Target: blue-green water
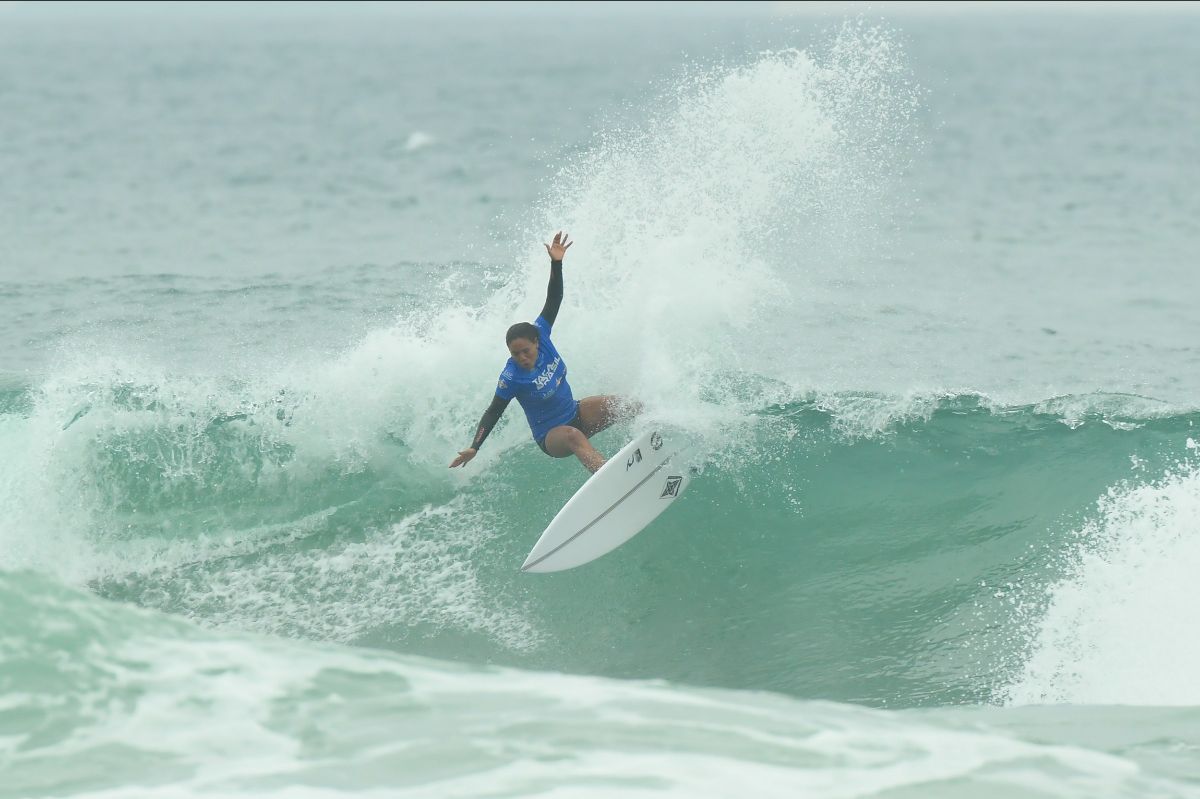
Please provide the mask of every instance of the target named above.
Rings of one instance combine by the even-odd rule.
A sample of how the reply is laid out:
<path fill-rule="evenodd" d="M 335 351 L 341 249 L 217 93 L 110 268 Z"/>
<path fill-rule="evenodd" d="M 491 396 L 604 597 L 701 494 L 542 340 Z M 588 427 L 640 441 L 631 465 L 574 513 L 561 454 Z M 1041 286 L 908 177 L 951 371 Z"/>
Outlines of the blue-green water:
<path fill-rule="evenodd" d="M 554 9 L 555 26 L 492 10 L 451 18 L 378 9 L 255 14 L 41 11 L 14 4 L 0 15 L 0 796 L 734 796 L 1056 796 L 1200 796 L 1200 650 L 1191 631 L 1200 556 L 1200 394 L 1195 247 L 1200 243 L 1199 18 L 1193 13 L 940 14 L 866 22 L 797 16 L 590 16 Z M 642 422 L 666 425 L 695 441 L 700 471 L 686 497 L 644 533 L 599 561 L 566 573 L 531 576 L 517 570 L 541 529 L 586 476 L 576 463 L 546 459 L 512 411 L 465 471 L 445 467 L 470 436 L 505 357 L 501 333 L 540 308 L 547 274 L 542 240 L 561 227 L 574 237 L 556 336 L 576 393 L 638 396 L 647 416 L 596 437 L 612 453 Z"/>

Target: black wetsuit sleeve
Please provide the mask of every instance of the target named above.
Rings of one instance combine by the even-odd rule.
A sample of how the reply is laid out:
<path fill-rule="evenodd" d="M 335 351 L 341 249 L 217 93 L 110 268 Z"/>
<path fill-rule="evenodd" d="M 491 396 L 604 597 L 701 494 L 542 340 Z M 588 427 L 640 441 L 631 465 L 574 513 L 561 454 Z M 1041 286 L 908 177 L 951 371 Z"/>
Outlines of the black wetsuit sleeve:
<path fill-rule="evenodd" d="M 472 449 L 478 450 L 486 438 L 500 418 L 511 400 L 495 396 L 491 404 L 484 413 L 481 419 L 471 446 Z"/>
<path fill-rule="evenodd" d="M 553 326 L 563 298 L 563 284 L 562 261 L 551 261 L 551 273 L 548 286 L 546 302 L 540 315 L 549 325 Z"/>

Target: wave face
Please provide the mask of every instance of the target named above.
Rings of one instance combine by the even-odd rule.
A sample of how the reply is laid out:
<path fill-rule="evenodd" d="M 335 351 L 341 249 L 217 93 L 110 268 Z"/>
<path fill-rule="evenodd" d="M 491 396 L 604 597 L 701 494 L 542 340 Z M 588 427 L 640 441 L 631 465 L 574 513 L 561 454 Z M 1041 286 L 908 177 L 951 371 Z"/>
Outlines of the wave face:
<path fill-rule="evenodd" d="M 583 479 L 577 465 L 548 460 L 509 425 L 484 468 L 459 487 L 446 483 L 441 463 L 423 472 L 396 431 L 322 413 L 326 403 L 271 390 L 236 403 L 214 401 L 214 386 L 89 386 L 87 410 L 43 396 L 5 419 L 8 442 L 16 430 L 36 439 L 6 467 L 6 549 L 17 566 L 48 572 L 109 598 L 193 619 L 206 626 L 365 645 L 458 660 L 624 677 L 646 677 L 891 706 L 1030 699 L 1035 681 L 1048 696 L 1075 696 L 1055 670 L 1082 668 L 1078 650 L 1093 653 L 1097 695 L 1121 702 L 1125 690 L 1104 652 L 1128 650 L 1122 629 L 1166 621 L 1195 557 L 1184 531 L 1196 500 L 1189 442 L 1200 414 L 1170 412 L 1128 395 L 1064 398 L 1037 406 L 993 407 L 980 395 L 898 401 L 850 394 L 779 403 L 694 435 L 704 455 L 688 500 L 621 549 L 584 569 L 532 579 L 517 570 L 540 530 Z M 1185 674 L 1195 655 L 1180 635 L 1167 657 L 1148 656 Z M 1133 580 L 1156 587 L 1133 607 L 1113 586 Z M 612 451 L 634 430 L 629 422 L 597 437 L 598 446 Z M 1170 704 L 1170 681 L 1143 679 Z M 1030 646 L 1038 652 L 1020 676 Z"/>

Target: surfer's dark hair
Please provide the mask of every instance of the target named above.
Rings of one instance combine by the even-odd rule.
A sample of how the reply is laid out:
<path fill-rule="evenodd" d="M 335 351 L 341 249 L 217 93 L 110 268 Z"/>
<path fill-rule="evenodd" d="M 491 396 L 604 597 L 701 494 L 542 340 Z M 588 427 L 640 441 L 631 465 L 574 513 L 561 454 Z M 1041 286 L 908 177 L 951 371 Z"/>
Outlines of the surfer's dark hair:
<path fill-rule="evenodd" d="M 538 343 L 540 339 L 540 333 L 539 328 L 532 324 L 527 322 L 522 322 L 513 325 L 509 328 L 506 334 L 506 345 L 517 339 L 527 339 L 534 343 Z"/>

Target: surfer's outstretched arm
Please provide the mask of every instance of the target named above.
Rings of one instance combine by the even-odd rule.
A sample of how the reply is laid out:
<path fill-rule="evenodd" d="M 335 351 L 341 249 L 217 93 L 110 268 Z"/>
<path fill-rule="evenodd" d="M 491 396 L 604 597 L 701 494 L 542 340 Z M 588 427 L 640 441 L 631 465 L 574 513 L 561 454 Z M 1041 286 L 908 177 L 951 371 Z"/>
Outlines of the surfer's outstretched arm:
<path fill-rule="evenodd" d="M 460 452 L 450 465 L 450 469 L 464 465 L 476 455 L 479 448 L 500 418 L 511 400 L 495 396 L 491 404 L 484 413 L 481 419 L 471 446 Z"/>
<path fill-rule="evenodd" d="M 563 284 L 562 263 L 566 250 L 575 242 L 568 242 L 568 235 L 560 232 L 555 235 L 552 244 L 544 244 L 551 259 L 551 273 L 547 293 L 547 298 L 540 315 L 549 325 L 553 326 L 563 297 Z"/>

